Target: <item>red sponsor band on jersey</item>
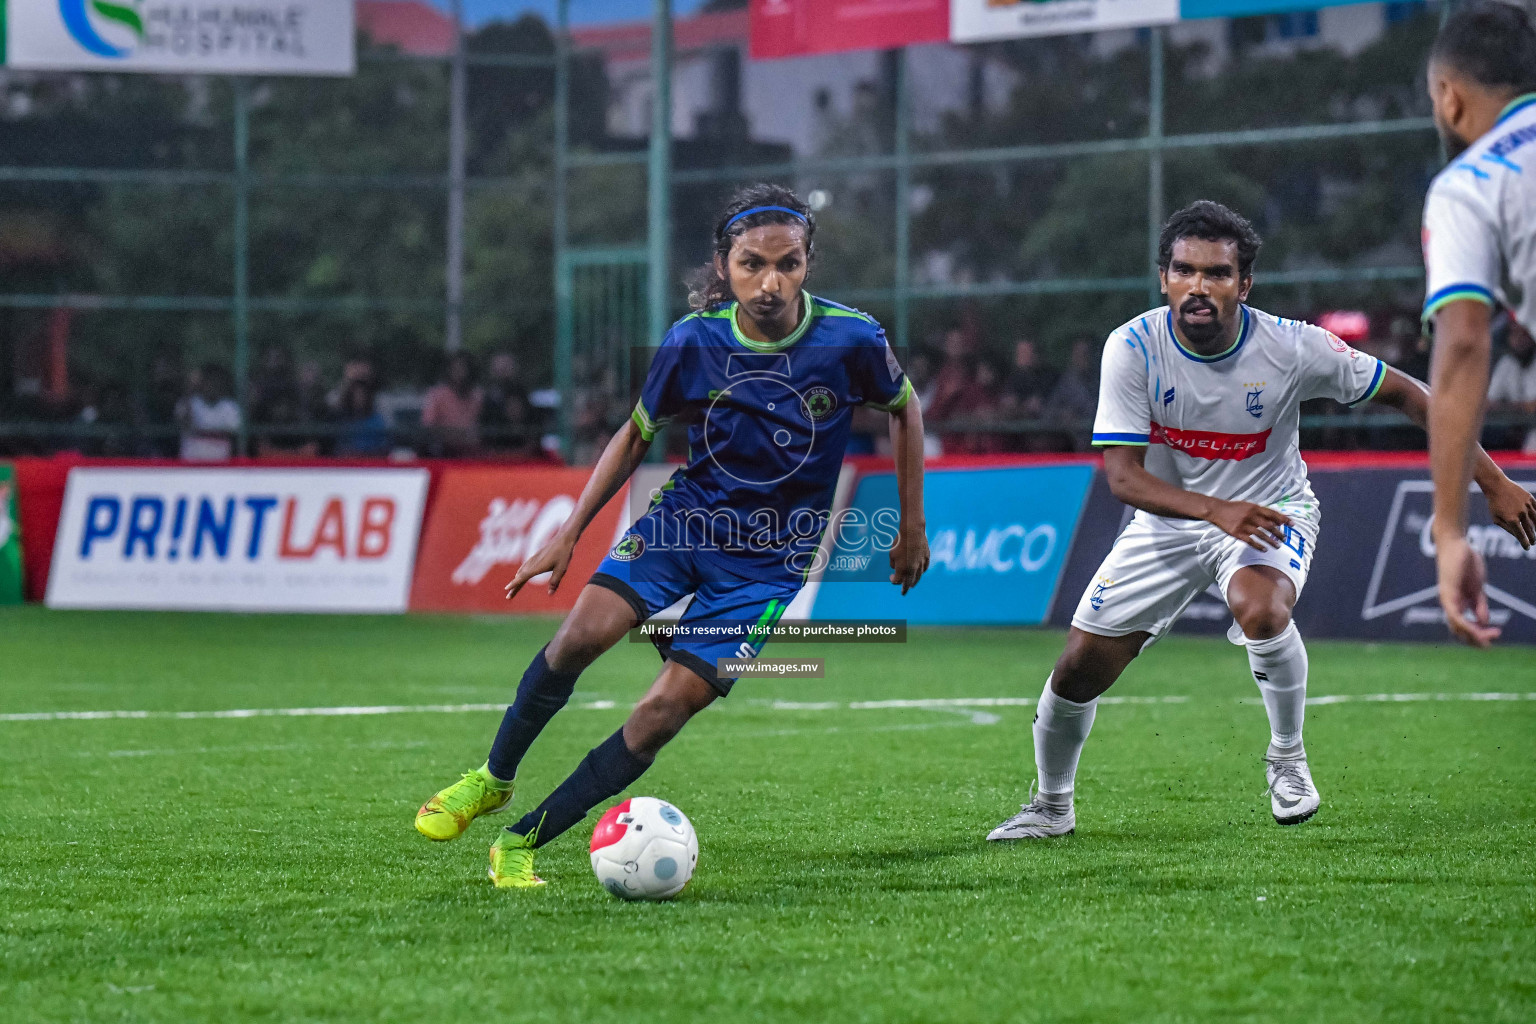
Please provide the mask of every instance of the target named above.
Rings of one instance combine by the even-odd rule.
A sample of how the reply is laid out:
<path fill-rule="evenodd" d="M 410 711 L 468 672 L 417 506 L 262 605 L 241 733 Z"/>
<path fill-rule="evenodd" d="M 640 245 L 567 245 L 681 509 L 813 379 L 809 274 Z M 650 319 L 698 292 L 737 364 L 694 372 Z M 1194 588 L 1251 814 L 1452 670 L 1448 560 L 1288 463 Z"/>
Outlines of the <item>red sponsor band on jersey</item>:
<path fill-rule="evenodd" d="M 1163 444 L 1193 457 L 1214 460 L 1242 461 L 1265 451 L 1271 429 L 1251 434 L 1240 434 L 1172 428 L 1152 422 L 1149 440 L 1151 444 Z"/>

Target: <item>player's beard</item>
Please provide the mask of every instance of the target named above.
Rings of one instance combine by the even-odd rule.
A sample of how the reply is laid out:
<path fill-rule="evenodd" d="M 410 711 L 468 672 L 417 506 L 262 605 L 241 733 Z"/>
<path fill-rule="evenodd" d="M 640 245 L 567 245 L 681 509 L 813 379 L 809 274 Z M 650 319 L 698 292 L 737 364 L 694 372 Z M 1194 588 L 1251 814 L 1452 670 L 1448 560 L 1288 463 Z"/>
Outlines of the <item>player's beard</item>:
<path fill-rule="evenodd" d="M 1186 339 L 1197 345 L 1207 345 L 1217 340 L 1222 334 L 1225 326 L 1219 315 L 1219 309 L 1212 303 L 1198 303 L 1187 301 L 1180 307 L 1179 326 Z M 1185 314 L 1196 307 L 1210 309 L 1213 315 L 1208 322 L 1192 322 Z"/>
<path fill-rule="evenodd" d="M 1455 161 L 1471 144 L 1461 139 L 1448 124 L 1445 124 L 1438 116 L 1434 116 L 1434 122 L 1448 161 Z"/>

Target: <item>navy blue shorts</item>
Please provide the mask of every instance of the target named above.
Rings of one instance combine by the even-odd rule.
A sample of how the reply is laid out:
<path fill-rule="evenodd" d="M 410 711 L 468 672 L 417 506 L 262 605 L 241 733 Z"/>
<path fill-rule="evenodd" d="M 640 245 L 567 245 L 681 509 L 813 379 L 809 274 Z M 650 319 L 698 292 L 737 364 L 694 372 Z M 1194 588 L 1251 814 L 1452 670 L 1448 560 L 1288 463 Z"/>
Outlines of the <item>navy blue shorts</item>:
<path fill-rule="evenodd" d="M 656 548 L 632 528 L 615 546 L 590 579 L 590 583 L 616 592 L 629 603 L 642 623 L 690 593 L 694 596 L 679 622 L 679 626 L 713 622 L 731 625 L 731 630 L 706 639 L 657 637 L 656 645 L 662 657 L 691 669 L 725 696 L 736 679 L 720 677 L 716 667 L 718 659 L 756 657 L 766 640 L 750 635 L 753 624 L 771 626 L 779 620 L 801 588 L 804 581 L 766 582 L 739 575 L 694 551 Z"/>

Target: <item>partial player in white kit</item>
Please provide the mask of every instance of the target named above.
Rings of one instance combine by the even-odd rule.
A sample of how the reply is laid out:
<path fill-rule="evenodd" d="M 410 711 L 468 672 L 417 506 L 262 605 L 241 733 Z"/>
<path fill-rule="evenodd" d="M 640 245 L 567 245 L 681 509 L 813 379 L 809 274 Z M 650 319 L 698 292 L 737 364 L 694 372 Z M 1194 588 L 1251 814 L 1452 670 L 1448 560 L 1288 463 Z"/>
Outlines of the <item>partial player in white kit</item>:
<path fill-rule="evenodd" d="M 1434 528 L 1441 605 L 1454 635 L 1484 648 L 1500 634 L 1490 623 L 1482 558 L 1466 539 L 1468 483 L 1472 449 L 1480 433 L 1489 381 L 1492 315 L 1500 304 L 1528 331 L 1536 333 L 1536 29 L 1523 9 L 1508 3 L 1476 0 L 1458 5 L 1444 23 L 1432 49 L 1426 76 L 1436 125 L 1451 162 L 1433 181 L 1425 205 L 1422 234 L 1428 290 L 1423 315 L 1435 330 L 1433 415 L 1430 431 L 1431 468 L 1435 483 Z M 1525 522 L 1522 547 L 1536 543 L 1536 520 Z"/>
<path fill-rule="evenodd" d="M 1315 326 L 1272 316 L 1245 306 L 1261 241 L 1248 221 L 1218 203 L 1198 202 L 1174 215 L 1163 229 L 1160 246 L 1161 278 L 1169 306 L 1145 314 L 1111 333 L 1104 350 L 1094 444 L 1104 448 L 1106 477 L 1116 497 L 1137 509 L 1078 604 L 1066 647 L 1040 697 L 1033 729 L 1038 786 L 1020 812 L 990 832 L 992 841 L 1062 835 L 1075 829 L 1074 786 L 1079 756 L 1090 731 L 1098 700 L 1137 655 L 1165 634 L 1193 598 L 1217 584 L 1236 619 L 1229 638 L 1246 646 L 1252 674 L 1263 697 L 1272 732 L 1265 762 L 1273 815 L 1280 824 L 1300 824 L 1321 805 L 1301 742 L 1308 657 L 1290 613 L 1307 580 L 1321 519 L 1298 448 L 1299 405 L 1308 398 L 1329 397 L 1353 406 L 1372 401 L 1397 408 L 1422 426 L 1427 418 L 1428 392 L 1423 385 Z M 1518 535 L 1521 515 L 1536 515 L 1536 500 L 1507 478 L 1479 448 L 1475 474 L 1500 525 Z"/>

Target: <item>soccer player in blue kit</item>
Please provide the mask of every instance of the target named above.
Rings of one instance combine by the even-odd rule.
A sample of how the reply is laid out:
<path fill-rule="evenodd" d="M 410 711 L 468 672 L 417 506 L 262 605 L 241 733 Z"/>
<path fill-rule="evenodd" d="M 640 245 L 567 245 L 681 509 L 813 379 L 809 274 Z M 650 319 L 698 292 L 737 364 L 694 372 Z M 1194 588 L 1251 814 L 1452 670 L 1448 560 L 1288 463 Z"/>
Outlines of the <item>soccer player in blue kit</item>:
<path fill-rule="evenodd" d="M 582 821 L 591 809 L 634 784 L 690 718 L 730 691 L 733 681 L 716 671 L 721 658 L 757 657 L 764 639 L 752 627 L 776 623 L 805 582 L 827 524 L 856 405 L 890 412 L 901 516 L 890 552 L 891 582 L 907 593 L 929 565 L 922 499 L 923 428 L 919 403 L 878 322 L 859 312 L 814 296 L 802 289 L 815 252 L 813 213 L 790 190 L 760 184 L 738 192 L 716 223 L 712 261 L 691 298 L 694 311 L 673 326 L 654 358 L 633 416 L 604 450 L 569 520 L 550 543 L 526 561 L 508 586 L 509 599 L 534 577 L 550 572 L 550 590 L 559 586 L 583 529 L 634 473 L 660 428 L 674 419 L 688 427 L 689 457 L 602 562 L 549 644 L 533 657 L 484 764 L 434 796 L 417 813 L 416 828 L 434 841 L 458 838 L 475 817 L 508 808 L 518 765 L 540 731 L 567 702 L 582 671 L 638 625 L 687 595 L 694 595 L 675 638 L 657 640 L 664 667 L 622 728 L 589 752 L 573 773 L 520 821 L 501 830 L 490 852 L 490 879 L 501 889 L 543 885 L 533 870 L 534 851 Z M 704 622 L 728 626 L 720 637 L 690 638 L 686 628 Z"/>

